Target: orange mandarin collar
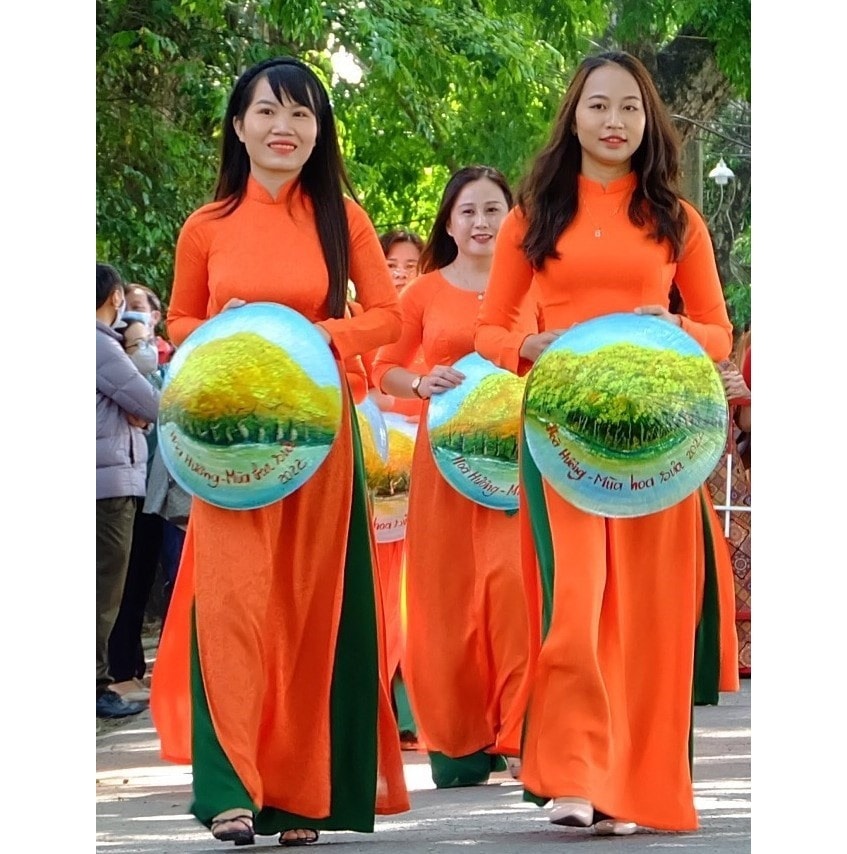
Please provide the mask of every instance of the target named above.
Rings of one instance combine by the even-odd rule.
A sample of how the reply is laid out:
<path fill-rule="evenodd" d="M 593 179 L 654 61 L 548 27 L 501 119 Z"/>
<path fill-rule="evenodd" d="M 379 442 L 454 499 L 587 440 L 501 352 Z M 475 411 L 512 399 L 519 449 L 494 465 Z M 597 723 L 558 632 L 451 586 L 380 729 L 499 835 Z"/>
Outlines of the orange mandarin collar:
<path fill-rule="evenodd" d="M 246 190 L 246 198 L 255 201 L 266 204 L 279 204 L 288 201 L 295 193 L 301 200 L 303 197 L 302 189 L 296 179 L 289 180 L 280 189 L 275 199 L 263 185 L 258 182 L 252 175 L 249 175 Z"/>
<path fill-rule="evenodd" d="M 627 192 L 631 192 L 636 187 L 636 175 L 633 171 L 618 179 L 613 180 L 604 188 L 602 184 L 598 182 L 587 178 L 580 174 L 578 177 L 578 189 L 580 194 L 595 195 L 600 196 L 605 195 L 607 196 Z"/>

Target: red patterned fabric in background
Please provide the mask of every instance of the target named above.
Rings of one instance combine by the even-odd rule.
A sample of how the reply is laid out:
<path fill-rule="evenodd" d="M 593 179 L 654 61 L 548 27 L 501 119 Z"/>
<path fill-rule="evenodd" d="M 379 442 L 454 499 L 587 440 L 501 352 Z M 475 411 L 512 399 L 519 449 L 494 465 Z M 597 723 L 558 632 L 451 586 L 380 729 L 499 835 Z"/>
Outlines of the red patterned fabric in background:
<path fill-rule="evenodd" d="M 739 673 L 745 677 L 751 674 L 751 511 L 751 494 L 749 477 L 740 457 L 735 439 L 736 428 L 731 413 L 727 444 L 723 455 L 707 481 L 708 488 L 728 542 L 734 574 L 736 598 L 736 624 L 739 642 Z M 729 529 L 727 534 L 726 522 L 727 512 L 729 516 Z M 743 507 L 747 510 L 721 509 Z"/>

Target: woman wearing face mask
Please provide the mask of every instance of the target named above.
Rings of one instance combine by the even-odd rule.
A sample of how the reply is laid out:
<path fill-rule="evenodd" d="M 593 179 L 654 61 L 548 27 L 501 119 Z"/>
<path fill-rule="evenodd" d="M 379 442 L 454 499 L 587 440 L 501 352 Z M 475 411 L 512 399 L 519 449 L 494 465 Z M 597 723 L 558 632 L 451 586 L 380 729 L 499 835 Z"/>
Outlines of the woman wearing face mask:
<path fill-rule="evenodd" d="M 175 351 L 174 345 L 160 334 L 163 318 L 161 301 L 158 296 L 150 287 L 137 283 L 132 283 L 127 286 L 126 294 L 127 310 L 148 313 L 153 331 L 160 366 L 167 364 L 172 357 Z"/>
<path fill-rule="evenodd" d="M 140 501 L 135 511 L 130 557 L 119 612 L 110 636 L 108 649 L 110 673 L 115 681 L 111 688 L 128 702 L 149 702 L 149 690 L 144 681 L 147 668 L 142 641 L 142 631 L 147 604 L 156 576 L 163 535 L 162 517 L 143 513 Z M 149 314 L 131 310 L 123 311 L 121 323 L 124 350 L 140 373 L 157 389 L 161 389 L 163 380 Z M 157 443 L 156 425 L 151 423 L 144 429 L 148 452 L 147 459 L 146 482 L 148 484 Z"/>
<path fill-rule="evenodd" d="M 126 311 L 121 318 L 126 325 L 122 331 L 124 342 L 124 350 L 142 374 L 157 387 L 161 388 L 163 378 L 158 363 L 158 353 L 155 341 L 155 335 L 149 313 Z"/>
<path fill-rule="evenodd" d="M 343 163 L 328 91 L 308 64 L 281 56 L 254 65 L 238 77 L 223 120 L 221 159 L 214 201 L 192 213 L 179 233 L 167 326 L 177 347 L 208 318 L 253 302 L 274 302 L 290 307 L 311 321 L 335 358 L 342 381 L 342 421 L 328 455 L 311 477 L 287 497 L 257 509 L 229 510 L 193 497 L 184 547 L 153 674 L 151 710 L 166 760 L 192 764 L 193 801 L 190 810 L 218 840 L 250 845 L 256 834 L 278 834 L 281 845 L 314 844 L 321 830 L 374 831 L 374 816 L 409 809 L 399 744 L 386 683 L 363 458 L 347 380 L 350 359 L 398 338 L 401 324 L 397 300 L 374 227 L 355 197 Z M 348 281 L 353 283 L 362 312 L 353 318 L 347 308 Z"/>
<path fill-rule="evenodd" d="M 457 170 L 446 185 L 432 231 L 421 255 L 421 275 L 405 287 L 400 296 L 404 327 L 399 341 L 378 350 L 373 365 L 374 384 L 387 394 L 423 402 L 412 465 L 406 538 L 407 558 L 406 590 L 408 621 L 403 671 L 420 737 L 429 751 L 433 779 L 438 788 L 483 783 L 493 770 L 505 767 L 500 756 L 518 756 L 521 718 L 511 715 L 512 700 L 523 673 L 528 646 L 527 625 L 520 574 L 518 518 L 483 506 L 459 494 L 436 469 L 426 425 L 429 398 L 460 385 L 464 377 L 452 364 L 473 351 L 474 328 L 480 301 L 487 285 L 495 238 L 513 200 L 503 174 L 485 165 Z M 528 299 L 518 314 L 528 334 L 538 330 L 534 306 Z M 410 369 L 421 346 L 427 369 L 421 373 Z"/>

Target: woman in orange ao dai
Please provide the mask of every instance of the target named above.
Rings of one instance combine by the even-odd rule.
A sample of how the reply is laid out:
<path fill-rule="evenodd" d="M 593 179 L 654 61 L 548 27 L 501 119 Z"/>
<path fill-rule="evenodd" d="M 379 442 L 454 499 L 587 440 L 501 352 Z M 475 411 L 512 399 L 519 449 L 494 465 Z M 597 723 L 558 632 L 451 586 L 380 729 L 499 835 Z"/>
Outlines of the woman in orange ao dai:
<path fill-rule="evenodd" d="M 402 749 L 416 749 L 419 745 L 414 721 L 411 715 L 401 667 L 405 646 L 405 617 L 403 612 L 405 565 L 405 538 L 385 542 L 377 540 L 376 548 L 385 616 L 387 663 Z M 392 279 L 399 295 L 407 284 L 418 276 L 423 241 L 417 233 L 401 228 L 396 228 L 380 235 L 380 241 Z M 381 411 L 394 413 L 416 423 L 419 419 L 422 401 L 416 397 L 412 399 L 400 398 L 380 392 L 373 384 L 372 369 L 375 351 L 363 356 L 370 383 L 369 395 Z M 412 367 L 423 367 L 420 352 Z"/>
<path fill-rule="evenodd" d="M 226 510 L 194 497 L 181 565 L 159 648 L 152 685 L 151 709 L 166 760 L 193 764 L 193 814 L 221 840 L 247 845 L 258 834 L 279 834 L 283 846 L 316 842 L 319 829 L 373 831 L 375 813 L 395 813 L 409 809 L 398 739 L 387 691 L 362 453 L 345 380 L 342 425 L 326 460 L 310 479 L 286 498 L 255 510 Z M 231 95 L 223 125 L 223 149 L 215 200 L 191 214 L 178 237 L 168 329 L 177 346 L 208 318 L 256 300 L 289 305 L 314 323 L 337 358 L 342 378 L 358 355 L 398 338 L 401 314 L 376 233 L 363 208 L 342 193 L 352 191 L 343 166 L 327 92 L 311 68 L 293 58 L 280 58 L 256 64 L 241 75 Z M 354 281 L 363 311 L 355 318 L 345 312 L 348 279 Z"/>
<path fill-rule="evenodd" d="M 513 701 L 525 667 L 528 640 L 526 611 L 522 603 L 518 516 L 481 506 L 457 492 L 439 472 L 433 459 L 426 423 L 429 398 L 457 386 L 465 378 L 452 364 L 472 351 L 477 309 L 487 284 L 495 238 L 513 199 L 508 184 L 499 171 L 483 166 L 460 168 L 446 185 L 431 234 L 420 257 L 422 274 L 403 289 L 400 298 L 404 326 L 399 341 L 378 350 L 373 367 L 374 383 L 386 394 L 423 401 L 412 466 L 406 539 L 407 638 L 403 671 L 418 731 L 429 752 L 436 787 L 471 785 L 486 781 L 493 769 L 504 767 L 499 755 L 518 756 L 521 719 L 512 714 Z M 529 332 L 537 329 L 534 304 L 527 299 L 519 317 Z M 409 369 L 420 347 L 428 369 L 421 374 Z"/>
<path fill-rule="evenodd" d="M 690 756 L 693 670 L 704 645 L 715 651 L 719 638 L 704 638 L 704 589 L 714 589 L 716 571 L 706 540 L 710 529 L 699 490 L 673 507 L 641 517 L 607 518 L 578 510 L 543 480 L 526 452 L 522 456 L 521 496 L 527 501 L 526 529 L 536 548 L 535 560 L 553 596 L 531 615 L 532 649 L 523 695 L 527 701 L 521 777 L 528 800 L 555 802 L 549 819 L 555 824 L 594 828 L 598 834 L 633 834 L 639 825 L 678 831 L 697 829 Z M 583 60 L 566 92 L 548 142 L 536 158 L 519 191 L 517 204 L 501 228 L 476 340 L 477 351 L 513 372 L 524 373 L 559 333 L 573 325 L 611 312 L 651 314 L 683 327 L 716 362 L 730 353 L 732 334 L 706 223 L 695 208 L 677 196 L 678 146 L 666 110 L 644 65 L 626 53 L 608 53 Z M 530 287 L 535 287 L 549 332 L 528 336 L 513 325 L 514 310 Z M 668 293 L 675 279 L 687 307 L 686 318 L 668 313 Z M 528 574 L 530 602 L 543 602 L 538 571 Z M 738 689 L 737 669 L 720 673 L 722 691 Z"/>

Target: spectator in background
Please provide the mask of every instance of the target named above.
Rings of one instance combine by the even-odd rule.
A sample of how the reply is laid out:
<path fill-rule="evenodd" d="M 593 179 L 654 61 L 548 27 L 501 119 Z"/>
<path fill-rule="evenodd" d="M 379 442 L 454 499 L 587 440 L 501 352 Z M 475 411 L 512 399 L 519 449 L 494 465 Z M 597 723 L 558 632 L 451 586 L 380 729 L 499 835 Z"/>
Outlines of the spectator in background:
<path fill-rule="evenodd" d="M 734 410 L 734 424 L 738 428 L 737 441 L 739 453 L 750 480 L 751 474 L 751 390 L 751 332 L 749 325 L 740 337 L 736 350 L 743 388 L 740 393 L 735 394 L 736 404 Z"/>
<path fill-rule="evenodd" d="M 121 695 L 126 701 L 149 702 L 149 689 L 145 683 L 146 661 L 142 639 L 143 624 L 148 601 L 158 570 L 163 539 L 163 521 L 160 516 L 145 514 L 139 501 L 135 509 L 131 548 L 125 583 L 119 611 L 109 639 L 109 669 L 114 681 L 111 690 Z M 162 373 L 158 365 L 158 355 L 152 323 L 149 312 L 127 311 L 123 316 L 125 327 L 122 332 L 124 349 L 141 374 L 158 390 L 162 385 Z M 149 483 L 149 474 L 157 443 L 156 423 L 151 423 L 145 430 L 147 453 L 145 489 Z"/>
<path fill-rule="evenodd" d="M 392 703 L 397 719 L 401 745 L 405 750 L 418 748 L 417 728 L 410 706 L 401 670 L 401 661 L 405 644 L 404 622 L 401 604 L 405 597 L 403 587 L 405 552 L 405 539 L 388 542 L 376 542 L 376 548 L 381 592 L 385 616 L 387 645 L 387 659 L 392 691 Z M 419 260 L 424 245 L 421 236 L 404 229 L 395 229 L 381 234 L 380 242 L 389 270 L 398 293 L 419 274 Z M 422 401 L 418 398 L 405 399 L 381 392 L 375 385 L 372 378 L 373 359 L 377 353 L 373 351 L 362 356 L 368 378 L 368 395 L 382 411 L 397 413 L 415 421 L 419 418 Z M 420 348 L 412 369 L 426 372 L 426 365 Z"/>
<path fill-rule="evenodd" d="M 408 282 L 417 277 L 419 270 L 419 261 L 423 246 L 423 240 L 416 233 L 401 229 L 395 229 L 380 235 L 380 242 L 395 286 L 399 292 Z"/>
<path fill-rule="evenodd" d="M 145 313 L 149 315 L 150 321 L 154 334 L 154 338 L 157 349 L 159 366 L 167 364 L 175 351 L 175 346 L 161 334 L 164 330 L 162 307 L 161 301 L 155 291 L 144 285 L 136 283 L 132 283 L 127 286 L 126 292 L 127 310 Z"/>
<path fill-rule="evenodd" d="M 140 713 L 145 705 L 127 701 L 110 688 L 113 682 L 108 663 L 108 641 L 119 610 L 128 566 L 136 501 L 145 495 L 147 448 L 143 429 L 155 421 L 158 412 L 159 392 L 140 372 L 122 347 L 122 337 L 115 327 L 121 325 L 125 303 L 123 281 L 112 265 L 97 263 L 96 278 L 97 301 L 96 314 L 96 690 L 96 713 L 98 718 L 115 718 Z"/>

